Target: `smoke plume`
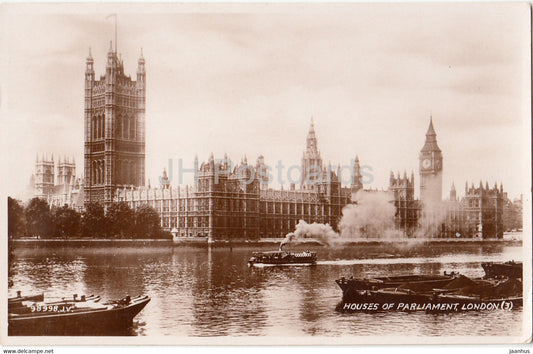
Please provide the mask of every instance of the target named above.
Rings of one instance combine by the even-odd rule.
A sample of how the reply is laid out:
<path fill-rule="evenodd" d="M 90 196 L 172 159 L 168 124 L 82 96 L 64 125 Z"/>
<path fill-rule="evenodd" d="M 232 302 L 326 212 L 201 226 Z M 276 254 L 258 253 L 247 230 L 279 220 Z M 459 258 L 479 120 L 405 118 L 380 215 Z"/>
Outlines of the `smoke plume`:
<path fill-rule="evenodd" d="M 329 224 L 323 224 L 317 223 L 307 224 L 304 220 L 300 220 L 296 226 L 295 231 L 290 233 L 286 235 L 285 239 L 281 242 L 280 246 L 280 250 L 288 243 L 289 243 L 296 238 L 311 238 L 319 240 L 323 242 L 328 243 L 333 239 L 335 239 L 339 237 L 338 233 L 335 232 Z"/>
<path fill-rule="evenodd" d="M 414 235 L 414 237 L 419 238 L 430 238 L 435 237 L 439 234 L 441 226 L 445 222 L 446 218 L 446 210 L 443 203 L 440 201 L 434 201 L 432 202 L 425 202 L 422 207 L 422 212 L 419 220 L 418 221 L 419 226 Z"/>
<path fill-rule="evenodd" d="M 339 227 L 343 239 L 364 238 L 387 238 L 402 237 L 403 233 L 401 231 L 394 229 L 394 220 L 396 209 L 392 201 L 392 195 L 385 192 L 375 192 L 359 191 L 355 197 L 356 204 L 350 204 L 343 208 L 343 216 L 340 222 Z"/>

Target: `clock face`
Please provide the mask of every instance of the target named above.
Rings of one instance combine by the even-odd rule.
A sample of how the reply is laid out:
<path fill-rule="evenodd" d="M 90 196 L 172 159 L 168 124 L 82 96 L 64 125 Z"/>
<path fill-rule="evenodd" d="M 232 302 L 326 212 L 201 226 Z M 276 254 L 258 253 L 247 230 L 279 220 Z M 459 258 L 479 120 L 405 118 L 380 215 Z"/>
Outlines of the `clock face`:
<path fill-rule="evenodd" d="M 423 168 L 427 168 L 426 169 L 430 167 L 431 165 L 431 161 L 428 159 L 424 159 L 422 162 L 422 164 Z"/>

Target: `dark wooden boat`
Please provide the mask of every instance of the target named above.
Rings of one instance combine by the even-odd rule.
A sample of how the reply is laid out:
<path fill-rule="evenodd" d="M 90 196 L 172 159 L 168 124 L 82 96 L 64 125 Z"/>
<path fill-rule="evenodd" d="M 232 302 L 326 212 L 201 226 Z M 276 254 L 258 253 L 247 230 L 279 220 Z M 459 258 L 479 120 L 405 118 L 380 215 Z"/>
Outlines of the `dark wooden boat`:
<path fill-rule="evenodd" d="M 387 288 L 376 290 L 357 290 L 352 293 L 350 299 L 345 299 L 337 305 L 337 310 L 343 312 L 366 312 L 393 311 L 406 312 L 423 311 L 435 313 L 436 312 L 454 312 L 508 310 L 522 306 L 522 296 L 496 297 L 484 297 L 476 295 L 442 294 L 435 292 L 418 293 L 407 289 Z"/>
<path fill-rule="evenodd" d="M 481 264 L 485 272 L 487 278 L 500 277 L 518 278 L 522 278 L 523 271 L 523 267 L 522 262 L 509 261 L 507 262 L 487 262 Z"/>
<path fill-rule="evenodd" d="M 351 278 L 347 279 L 344 277 L 336 280 L 337 285 L 342 289 L 344 294 L 353 290 L 375 290 L 385 288 L 396 288 L 401 287 L 407 289 L 420 291 L 425 290 L 430 290 L 434 288 L 441 288 L 453 280 L 456 274 L 454 272 L 449 274 L 441 275 L 407 275 L 386 277 L 360 278 Z"/>
<path fill-rule="evenodd" d="M 336 308 L 344 312 L 367 311 L 416 311 L 423 310 L 429 312 L 453 312 L 487 310 L 509 310 L 522 305 L 522 283 L 520 279 L 513 278 L 497 279 L 471 279 L 459 274 L 452 273 L 441 276 L 412 276 L 384 277 L 364 279 L 348 279 L 342 278 L 335 281 L 343 291 L 342 301 Z"/>
<path fill-rule="evenodd" d="M 127 297 L 121 300 L 99 303 L 100 297 L 85 298 L 85 301 L 76 298 L 48 303 L 42 302 L 27 302 L 24 306 L 10 309 L 8 315 L 8 335 L 29 335 L 33 336 L 44 335 L 114 335 L 131 326 L 134 318 L 146 305 L 151 299 L 147 296 Z"/>
<path fill-rule="evenodd" d="M 279 250 L 281 251 L 259 252 L 254 252 L 248 262 L 248 265 L 253 266 L 273 266 L 296 265 L 312 265 L 316 264 L 317 258 L 316 253 L 308 251 L 298 252 L 290 252 Z"/>

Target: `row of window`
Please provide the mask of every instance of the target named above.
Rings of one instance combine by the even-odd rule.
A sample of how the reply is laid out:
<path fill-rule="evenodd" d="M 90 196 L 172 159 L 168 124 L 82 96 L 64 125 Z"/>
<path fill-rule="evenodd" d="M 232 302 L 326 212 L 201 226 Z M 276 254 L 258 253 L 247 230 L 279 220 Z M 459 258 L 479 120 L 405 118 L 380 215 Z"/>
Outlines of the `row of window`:
<path fill-rule="evenodd" d="M 300 220 L 286 220 L 264 219 L 258 226 L 255 220 L 250 218 L 246 220 L 243 218 L 232 218 L 214 217 L 214 228 L 238 228 L 259 226 L 259 228 L 267 230 L 294 230 L 299 221 Z M 209 217 L 192 217 L 188 218 L 182 217 L 177 218 L 167 217 L 162 217 L 162 226 L 165 227 L 190 228 L 209 228 Z"/>
<path fill-rule="evenodd" d="M 118 138 L 135 140 L 137 136 L 137 126 L 136 119 L 132 117 L 119 116 L 116 121 L 114 137 Z M 91 127 L 92 135 L 91 133 L 92 139 L 103 139 L 105 136 L 105 115 L 101 114 L 93 117 Z"/>

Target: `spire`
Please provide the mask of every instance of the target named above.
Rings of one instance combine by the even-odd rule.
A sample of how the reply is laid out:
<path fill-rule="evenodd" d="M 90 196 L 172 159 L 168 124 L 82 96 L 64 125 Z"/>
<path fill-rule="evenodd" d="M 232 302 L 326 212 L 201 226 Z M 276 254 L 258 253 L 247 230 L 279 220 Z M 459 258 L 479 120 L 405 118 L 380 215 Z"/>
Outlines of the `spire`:
<path fill-rule="evenodd" d="M 426 136 L 430 136 L 431 135 L 436 136 L 436 134 L 433 126 L 432 119 L 432 115 L 430 115 L 430 122 L 427 133 L 426 132 Z"/>
<path fill-rule="evenodd" d="M 143 54 L 143 50 L 141 47 L 140 57 L 139 55 L 138 64 L 138 70 L 139 72 L 144 71 L 145 60 Z"/>
<path fill-rule="evenodd" d="M 110 47 L 108 53 L 114 53 L 113 47 L 113 43 L 114 42 L 110 41 Z"/>
<path fill-rule="evenodd" d="M 311 186 L 317 181 L 319 177 L 310 174 L 311 169 L 316 170 L 319 172 L 323 169 L 323 162 L 318 149 L 318 145 L 314 127 L 314 122 L 312 118 L 308 134 L 306 140 L 306 147 L 303 153 L 302 162 L 302 169 L 301 188 L 306 189 Z"/>
<path fill-rule="evenodd" d="M 358 163 L 359 163 L 359 159 L 357 154 L 356 153 L 355 162 Z"/>
<path fill-rule="evenodd" d="M 430 121 L 428 129 L 426 134 L 426 138 L 425 143 L 421 151 L 422 152 L 441 152 L 441 151 L 437 143 L 436 134 L 435 130 L 433 126 L 432 117 L 430 117 Z"/>
<path fill-rule="evenodd" d="M 453 180 L 452 183 L 450 191 L 450 200 L 452 201 L 456 201 L 457 199 L 457 195 L 455 187 Z"/>
<path fill-rule="evenodd" d="M 307 138 L 306 145 L 306 150 L 309 151 L 317 152 L 318 151 L 318 147 L 316 135 L 314 127 L 314 123 L 312 118 Z"/>
<path fill-rule="evenodd" d="M 88 62 L 93 62 L 92 51 L 91 52 L 91 47 L 89 47 L 89 53 L 87 59 Z"/>

